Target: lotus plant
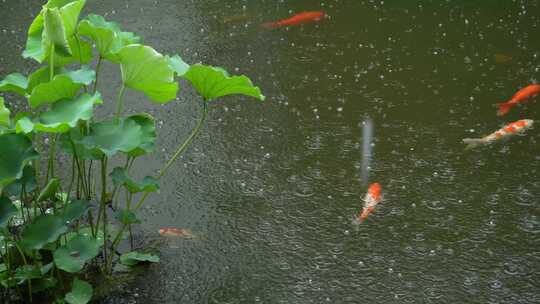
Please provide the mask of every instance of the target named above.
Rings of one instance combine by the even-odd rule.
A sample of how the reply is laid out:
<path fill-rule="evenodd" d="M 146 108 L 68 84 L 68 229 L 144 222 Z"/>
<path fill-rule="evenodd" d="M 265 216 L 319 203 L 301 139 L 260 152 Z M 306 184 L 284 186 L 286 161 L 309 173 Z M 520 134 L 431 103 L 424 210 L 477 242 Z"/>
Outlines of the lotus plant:
<path fill-rule="evenodd" d="M 6 97 L 22 96 L 18 100 L 26 100 L 23 112 L 13 114 L 4 98 L 0 96 L 0 283 L 3 288 L 0 298 L 30 302 L 45 302 L 88 303 L 93 296 L 92 277 L 97 271 L 109 278 L 115 265 L 131 266 L 145 262 L 159 262 L 159 257 L 147 252 L 118 252 L 125 233 L 131 233 L 131 226 L 140 222 L 136 214 L 151 193 L 159 191 L 159 181 L 180 155 L 184 153 L 200 131 L 208 115 L 208 108 L 218 97 L 239 94 L 265 100 L 260 90 L 245 76 L 230 76 L 224 69 L 200 64 L 188 65 L 177 55 L 164 55 L 147 45 L 134 33 L 122 31 L 118 24 L 92 14 L 79 19 L 86 0 L 49 0 L 30 25 L 23 56 L 42 65 L 28 76 L 17 73 L 6 75 L 0 83 L 0 92 L 10 92 Z M 155 176 L 147 176 L 140 182 L 130 176 L 133 163 L 142 156 L 153 152 L 157 136 L 154 117 L 146 113 L 125 116 L 125 90 L 141 91 L 152 103 L 165 104 L 176 99 L 179 89 L 178 79 L 185 79 L 200 95 L 201 114 L 197 126 Z M 115 99 L 110 101 L 99 93 L 100 70 L 104 61 L 116 64 L 121 70 L 121 82 Z M 107 102 L 114 102 L 115 116 L 107 120 L 100 120 L 93 115 L 96 108 Z M 70 165 L 72 170 L 57 170 L 60 160 L 68 160 Z M 113 160 L 125 165 L 110 168 Z"/>

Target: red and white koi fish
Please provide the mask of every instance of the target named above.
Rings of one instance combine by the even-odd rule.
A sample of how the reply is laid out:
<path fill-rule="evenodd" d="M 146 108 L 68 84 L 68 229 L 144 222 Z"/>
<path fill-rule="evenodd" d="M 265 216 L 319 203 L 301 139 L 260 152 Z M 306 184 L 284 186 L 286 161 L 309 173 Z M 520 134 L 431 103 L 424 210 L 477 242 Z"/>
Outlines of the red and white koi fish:
<path fill-rule="evenodd" d="M 536 84 L 532 84 L 520 90 L 508 101 L 504 103 L 499 103 L 495 105 L 499 108 L 497 115 L 502 116 L 506 114 L 515 106 L 537 96 L 540 92 L 540 85 Z"/>
<path fill-rule="evenodd" d="M 188 229 L 178 228 L 162 228 L 158 231 L 160 235 L 170 237 L 175 237 L 186 238 L 191 239 L 189 238 L 194 238 L 194 234 Z"/>
<path fill-rule="evenodd" d="M 264 23 L 262 26 L 266 28 L 271 29 L 287 26 L 297 25 L 310 22 L 314 22 L 322 20 L 326 16 L 325 12 L 321 11 L 310 11 L 306 12 L 299 13 L 289 18 L 274 22 Z"/>
<path fill-rule="evenodd" d="M 376 206 L 382 201 L 382 193 L 381 195 L 382 188 L 379 183 L 372 183 L 369 187 L 367 192 L 364 198 L 364 205 L 362 211 L 358 217 L 359 221 L 363 221 L 374 211 Z"/>
<path fill-rule="evenodd" d="M 463 143 L 467 144 L 466 149 L 471 149 L 483 145 L 489 144 L 500 139 L 509 137 L 513 135 L 520 134 L 533 127 L 532 126 L 534 121 L 529 119 L 523 119 L 511 123 L 496 131 L 484 137 L 480 138 L 467 138 L 463 139 Z"/>

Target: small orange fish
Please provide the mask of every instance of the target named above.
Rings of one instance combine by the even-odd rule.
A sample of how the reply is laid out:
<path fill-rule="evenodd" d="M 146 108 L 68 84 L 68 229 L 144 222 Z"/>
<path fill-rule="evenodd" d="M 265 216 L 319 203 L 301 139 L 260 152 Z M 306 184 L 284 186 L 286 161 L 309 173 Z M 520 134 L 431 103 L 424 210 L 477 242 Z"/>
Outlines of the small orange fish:
<path fill-rule="evenodd" d="M 314 22 L 319 21 L 326 16 L 325 12 L 321 11 L 309 11 L 305 12 L 299 13 L 289 18 L 274 22 L 265 23 L 262 26 L 269 29 L 280 28 L 278 27 L 297 25 L 310 22 Z"/>
<path fill-rule="evenodd" d="M 367 192 L 364 198 L 364 205 L 362 211 L 358 217 L 360 221 L 364 220 L 375 210 L 375 206 L 379 204 L 382 200 L 382 193 L 381 195 L 382 188 L 379 183 L 372 183 L 369 187 Z"/>
<path fill-rule="evenodd" d="M 505 126 L 497 131 L 490 134 L 484 137 L 480 138 L 467 138 L 463 139 L 463 143 L 467 144 L 466 149 L 471 149 L 481 145 L 489 144 L 500 139 L 504 138 L 521 133 L 531 128 L 534 122 L 533 120 L 527 119 L 523 119 L 511 123 Z"/>
<path fill-rule="evenodd" d="M 499 54 L 495 54 L 493 57 L 495 61 L 495 62 L 500 63 L 507 63 L 511 61 L 512 59 L 512 57 L 511 56 L 506 54 L 498 53 Z"/>
<path fill-rule="evenodd" d="M 158 231 L 160 235 L 170 237 L 190 238 L 194 237 L 193 233 L 188 229 L 178 228 L 162 228 Z"/>
<path fill-rule="evenodd" d="M 497 115 L 502 116 L 508 113 L 512 108 L 518 104 L 526 101 L 530 98 L 536 97 L 540 92 L 540 85 L 536 84 L 532 84 L 520 90 L 508 101 L 504 103 L 499 103 L 495 105 L 499 108 Z"/>

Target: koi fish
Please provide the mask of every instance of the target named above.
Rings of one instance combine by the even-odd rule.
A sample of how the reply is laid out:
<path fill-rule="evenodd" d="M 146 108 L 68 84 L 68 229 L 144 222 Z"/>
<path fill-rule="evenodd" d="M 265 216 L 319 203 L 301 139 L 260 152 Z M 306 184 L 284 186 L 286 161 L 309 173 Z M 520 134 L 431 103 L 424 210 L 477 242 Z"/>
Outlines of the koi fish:
<path fill-rule="evenodd" d="M 362 212 L 358 216 L 359 221 L 363 221 L 374 211 L 376 206 L 382 201 L 382 197 L 381 193 L 382 189 L 381 185 L 378 183 L 372 183 L 369 187 L 367 192 L 364 198 L 364 204 Z"/>
<path fill-rule="evenodd" d="M 483 145 L 489 144 L 500 139 L 509 137 L 510 136 L 522 133 L 531 128 L 534 121 L 529 119 L 523 119 L 511 123 L 496 131 L 484 137 L 480 138 L 467 138 L 463 139 L 463 143 L 467 144 L 466 149 L 471 149 Z"/>
<path fill-rule="evenodd" d="M 189 239 L 194 238 L 194 234 L 188 229 L 178 228 L 162 228 L 158 231 L 160 235 L 168 237 L 174 237 L 187 238 Z"/>
<path fill-rule="evenodd" d="M 512 59 L 512 57 L 511 56 L 506 54 L 498 53 L 493 56 L 495 62 L 498 63 L 507 63 L 511 61 Z"/>
<path fill-rule="evenodd" d="M 278 27 L 297 25 L 305 23 L 319 21 L 326 16 L 325 12 L 321 11 L 309 11 L 305 12 L 299 13 L 289 18 L 274 22 L 264 23 L 262 26 L 269 29 L 280 28 Z"/>
<path fill-rule="evenodd" d="M 495 105 L 499 108 L 497 115 L 502 116 L 509 112 L 512 108 L 518 104 L 526 101 L 530 98 L 536 97 L 540 92 L 540 85 L 536 84 L 532 84 L 520 90 L 508 101 L 504 103 L 499 103 Z"/>

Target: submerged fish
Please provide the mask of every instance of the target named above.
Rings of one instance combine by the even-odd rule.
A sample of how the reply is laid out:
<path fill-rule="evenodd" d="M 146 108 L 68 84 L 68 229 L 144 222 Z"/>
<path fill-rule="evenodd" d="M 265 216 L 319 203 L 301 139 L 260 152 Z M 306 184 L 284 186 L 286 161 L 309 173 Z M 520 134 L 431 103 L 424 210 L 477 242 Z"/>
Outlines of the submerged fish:
<path fill-rule="evenodd" d="M 162 228 L 158 231 L 160 235 L 170 237 L 188 238 L 189 239 L 194 238 L 194 234 L 188 229 L 180 228 Z"/>
<path fill-rule="evenodd" d="M 376 205 L 378 205 L 382 200 L 382 193 L 381 195 L 382 188 L 379 183 L 372 183 L 369 187 L 367 192 L 364 198 L 364 205 L 361 213 L 359 214 L 358 219 L 361 221 L 365 220 L 375 209 Z"/>
<path fill-rule="evenodd" d="M 516 105 L 526 101 L 530 98 L 536 97 L 540 92 L 540 85 L 536 84 L 532 84 L 520 90 L 508 101 L 504 103 L 499 103 L 495 105 L 499 108 L 497 115 L 502 116 L 509 112 Z"/>
<path fill-rule="evenodd" d="M 299 25 L 300 24 L 311 22 L 319 21 L 327 15 L 322 11 L 309 11 L 305 12 L 299 13 L 289 18 L 281 20 L 274 22 L 264 23 L 262 26 L 269 29 L 277 28 L 285 26 Z"/>
<path fill-rule="evenodd" d="M 512 59 L 513 58 L 509 55 L 504 54 L 500 53 L 496 54 L 493 57 L 495 61 L 495 62 L 500 63 L 506 63 L 511 61 Z"/>
<path fill-rule="evenodd" d="M 226 23 L 234 23 L 241 22 L 245 21 L 250 18 L 250 15 L 246 14 L 240 14 L 238 15 L 232 15 L 223 17 L 223 22 Z"/>
<path fill-rule="evenodd" d="M 467 144 L 466 149 L 471 149 L 483 145 L 489 144 L 500 139 L 509 137 L 510 136 L 522 133 L 532 127 L 534 121 L 529 119 L 523 119 L 511 123 L 498 130 L 482 138 L 467 138 L 463 139 L 463 143 Z"/>

